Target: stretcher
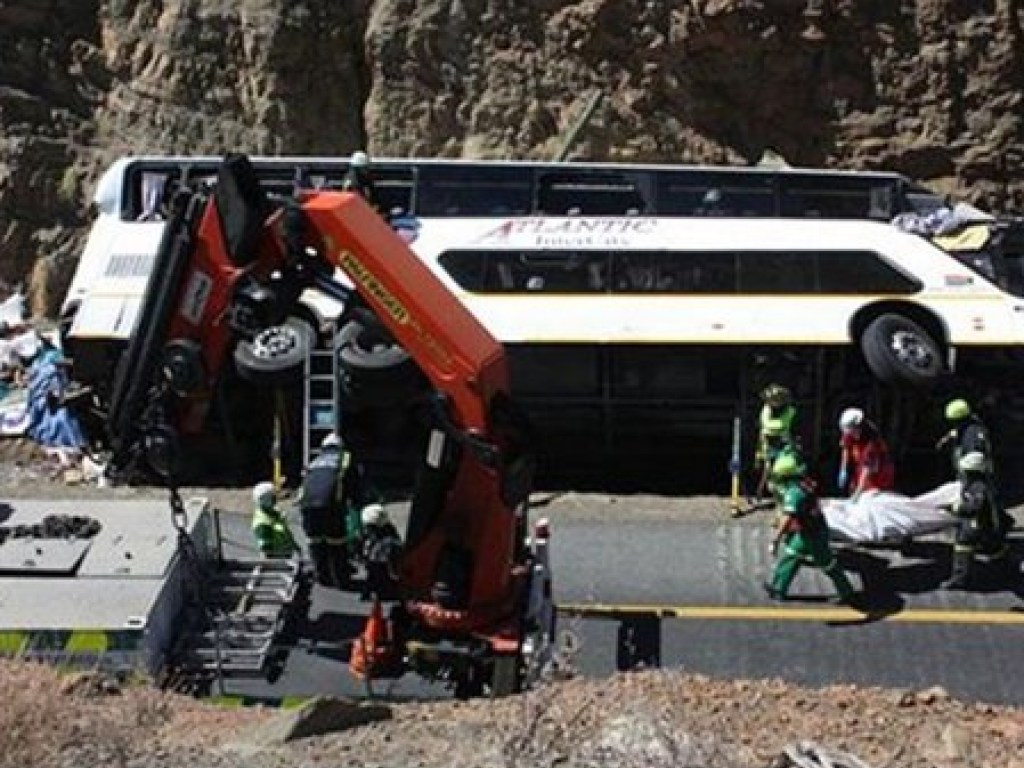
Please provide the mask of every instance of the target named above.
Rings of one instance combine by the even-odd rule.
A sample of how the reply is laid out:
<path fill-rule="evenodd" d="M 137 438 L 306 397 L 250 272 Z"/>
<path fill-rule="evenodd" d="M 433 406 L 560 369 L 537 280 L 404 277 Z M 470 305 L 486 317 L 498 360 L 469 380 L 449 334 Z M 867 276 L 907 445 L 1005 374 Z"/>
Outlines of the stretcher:
<path fill-rule="evenodd" d="M 834 541 L 857 543 L 901 543 L 919 536 L 946 530 L 955 526 L 959 520 L 949 510 L 961 491 L 959 482 L 949 482 L 933 490 L 915 497 L 892 492 L 878 491 L 864 494 L 856 500 L 844 499 L 822 499 L 822 510 Z"/>

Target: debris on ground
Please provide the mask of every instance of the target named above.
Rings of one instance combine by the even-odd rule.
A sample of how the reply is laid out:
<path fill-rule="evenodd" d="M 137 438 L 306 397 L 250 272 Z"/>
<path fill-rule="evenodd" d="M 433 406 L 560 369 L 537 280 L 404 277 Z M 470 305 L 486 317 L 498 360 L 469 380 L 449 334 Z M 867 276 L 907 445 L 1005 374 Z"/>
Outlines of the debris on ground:
<path fill-rule="evenodd" d="M 815 690 L 776 681 L 723 681 L 682 672 L 650 671 L 616 675 L 606 680 L 577 679 L 548 683 L 534 691 L 505 699 L 389 704 L 390 718 L 342 718 L 342 730 L 298 739 L 265 739 L 260 734 L 285 715 L 268 707 L 226 707 L 156 690 L 138 681 L 110 681 L 94 673 L 64 675 L 51 667 L 15 661 L 0 662 L 0 766 L 130 765 L 145 768 L 182 768 L 198 765 L 226 768 L 287 768 L 318 765 L 438 768 L 452 766 L 610 766 L 720 768 L 803 768 L 817 765 L 856 768 L 1024 768 L 1024 711 L 1015 708 L 958 702 L 935 688 L 920 692 L 837 686 Z"/>
<path fill-rule="evenodd" d="M 70 485 L 85 482 L 92 468 L 84 465 L 86 438 L 78 419 L 65 400 L 70 388 L 69 365 L 61 351 L 57 335 L 36 327 L 25 317 L 25 297 L 14 292 L 0 303 L 0 439 L 0 443 L 15 443 L 14 453 L 26 441 L 40 448 L 39 455 L 49 464 L 56 465 L 54 474 Z M 8 444 L 2 447 L 5 454 L 12 450 Z"/>

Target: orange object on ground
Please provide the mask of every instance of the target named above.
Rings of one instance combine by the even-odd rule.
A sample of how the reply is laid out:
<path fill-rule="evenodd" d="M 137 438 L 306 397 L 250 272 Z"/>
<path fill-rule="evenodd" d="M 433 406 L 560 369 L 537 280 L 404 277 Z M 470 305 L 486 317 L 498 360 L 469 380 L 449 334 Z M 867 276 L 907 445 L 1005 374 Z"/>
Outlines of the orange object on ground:
<path fill-rule="evenodd" d="M 393 663 L 395 650 L 392 644 L 392 635 L 389 623 L 384 616 L 380 601 L 375 598 L 372 605 L 371 611 L 361 636 L 355 641 L 349 663 L 351 672 L 360 677 L 372 677 L 378 671 L 384 670 Z"/>

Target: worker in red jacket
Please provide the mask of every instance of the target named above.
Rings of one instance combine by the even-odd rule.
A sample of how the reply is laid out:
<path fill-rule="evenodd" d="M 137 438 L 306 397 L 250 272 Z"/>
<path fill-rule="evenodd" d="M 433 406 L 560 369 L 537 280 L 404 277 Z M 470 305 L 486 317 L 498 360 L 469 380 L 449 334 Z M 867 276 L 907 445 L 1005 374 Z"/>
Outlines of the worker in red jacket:
<path fill-rule="evenodd" d="M 840 416 L 841 444 L 842 455 L 837 485 L 840 493 L 848 492 L 851 499 L 856 500 L 865 492 L 893 490 L 895 473 L 894 465 L 886 442 L 878 429 L 859 408 L 847 408 Z"/>

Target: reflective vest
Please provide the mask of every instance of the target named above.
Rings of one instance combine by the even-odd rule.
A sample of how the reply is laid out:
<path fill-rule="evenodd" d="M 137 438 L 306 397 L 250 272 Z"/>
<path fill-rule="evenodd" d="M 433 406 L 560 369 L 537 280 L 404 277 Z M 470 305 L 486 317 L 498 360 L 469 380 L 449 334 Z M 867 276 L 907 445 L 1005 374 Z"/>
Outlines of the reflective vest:
<path fill-rule="evenodd" d="M 992 476 L 994 472 L 993 452 L 988 430 L 984 423 L 976 416 L 972 415 L 966 422 L 954 430 L 955 440 L 952 456 L 954 473 L 959 477 L 960 473 L 959 464 L 962 457 L 971 452 L 980 452 L 987 458 L 986 475 Z"/>
<path fill-rule="evenodd" d="M 797 413 L 796 408 L 792 404 L 776 409 L 766 404 L 762 408 L 759 420 L 760 430 L 758 452 L 760 458 L 770 464 L 776 459 L 784 446 L 795 444 L 795 424 Z"/>
<path fill-rule="evenodd" d="M 282 514 L 274 508 L 268 509 L 257 506 L 254 510 L 252 520 L 252 530 L 261 553 L 266 557 L 290 557 L 295 548 L 295 543 L 287 522 Z"/>

